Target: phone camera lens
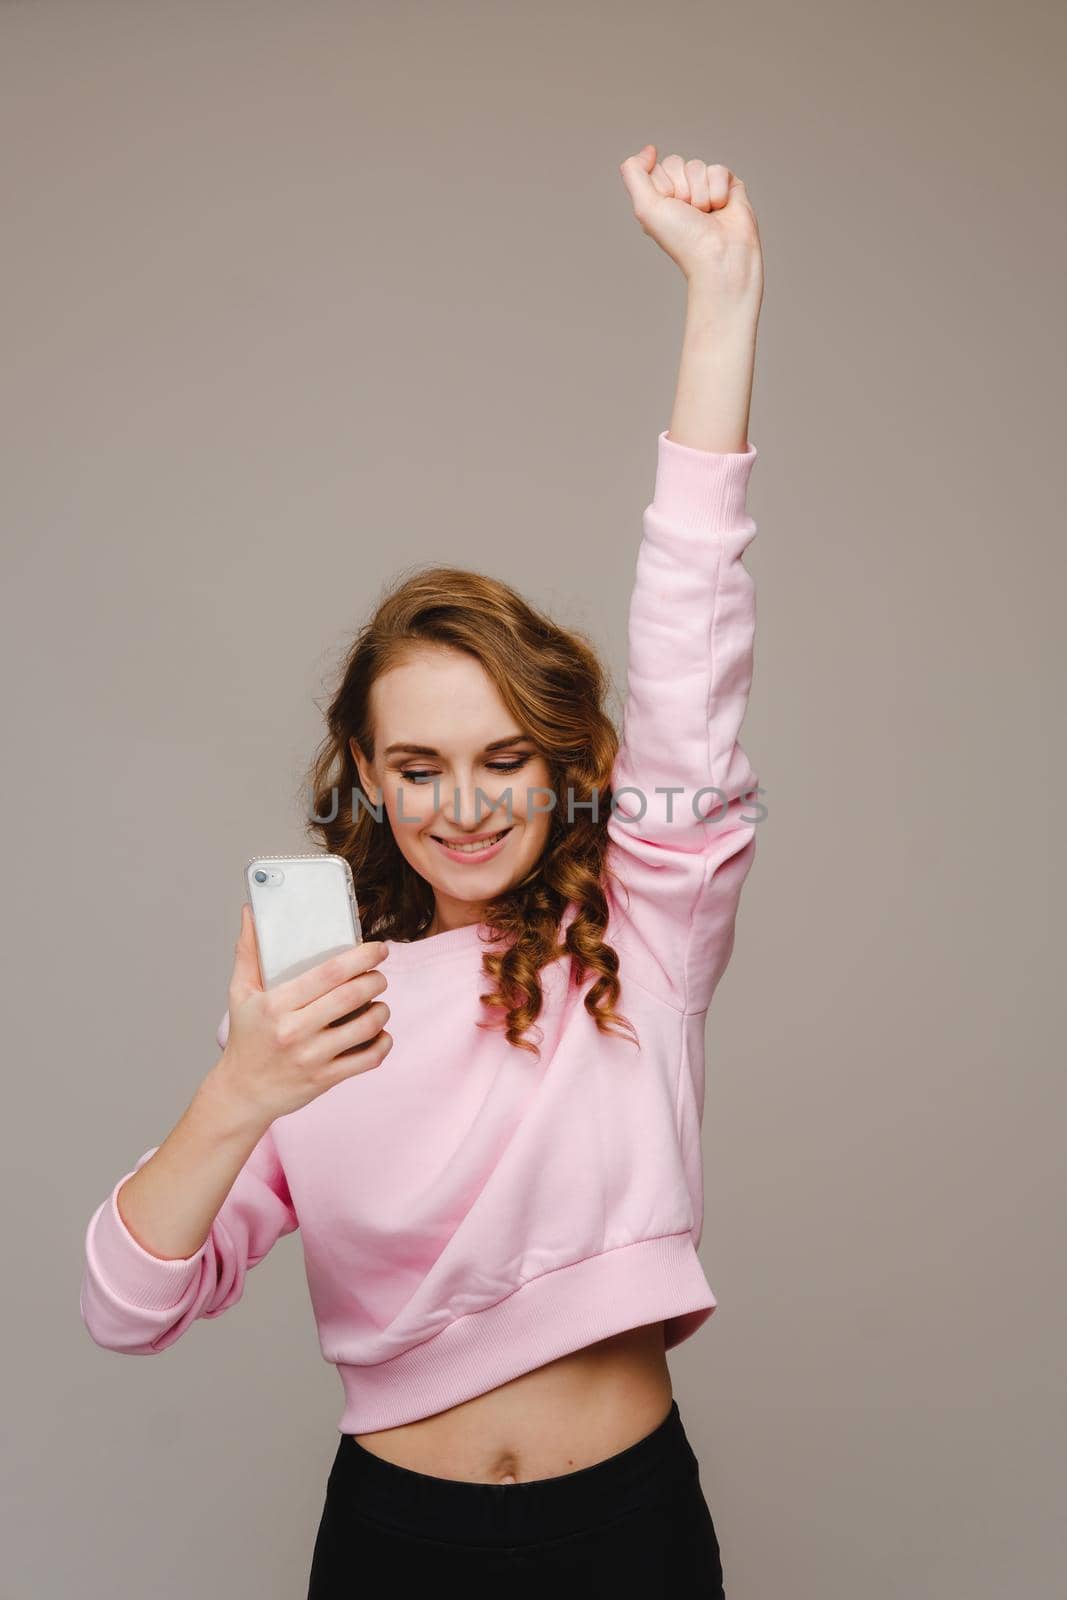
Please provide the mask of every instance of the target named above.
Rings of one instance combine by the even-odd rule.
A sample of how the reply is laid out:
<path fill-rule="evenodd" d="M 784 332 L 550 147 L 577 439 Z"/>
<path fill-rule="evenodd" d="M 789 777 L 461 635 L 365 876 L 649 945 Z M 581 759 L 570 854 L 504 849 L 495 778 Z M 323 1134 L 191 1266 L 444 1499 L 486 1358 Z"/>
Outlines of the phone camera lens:
<path fill-rule="evenodd" d="M 261 869 L 257 869 L 253 875 L 254 879 L 258 883 L 265 883 L 268 878 L 268 874 Z"/>

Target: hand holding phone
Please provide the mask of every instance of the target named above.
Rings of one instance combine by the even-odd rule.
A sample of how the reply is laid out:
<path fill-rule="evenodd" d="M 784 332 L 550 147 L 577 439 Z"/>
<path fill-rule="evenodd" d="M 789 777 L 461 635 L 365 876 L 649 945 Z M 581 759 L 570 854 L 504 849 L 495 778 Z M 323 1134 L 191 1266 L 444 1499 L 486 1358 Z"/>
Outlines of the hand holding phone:
<path fill-rule="evenodd" d="M 303 1106 L 339 1082 L 380 1065 L 394 1042 L 384 1028 L 391 1010 L 378 998 L 388 984 L 379 967 L 389 950 L 384 942 L 363 943 L 348 864 L 338 857 L 255 858 L 246 868 L 250 902 L 244 906 L 229 989 L 229 1029 L 216 1081 L 236 1103 L 266 1124 Z"/>

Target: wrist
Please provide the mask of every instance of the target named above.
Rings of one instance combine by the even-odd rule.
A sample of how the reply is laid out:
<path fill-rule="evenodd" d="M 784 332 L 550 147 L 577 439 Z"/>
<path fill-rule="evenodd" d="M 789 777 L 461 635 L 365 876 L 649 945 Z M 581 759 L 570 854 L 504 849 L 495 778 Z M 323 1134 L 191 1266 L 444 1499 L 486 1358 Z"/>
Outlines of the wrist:
<path fill-rule="evenodd" d="M 262 1108 L 251 1103 L 234 1087 L 229 1056 L 225 1051 L 200 1084 L 189 1110 L 210 1129 L 213 1136 L 221 1141 L 233 1141 L 254 1146 L 270 1126 L 271 1119 L 265 1115 Z"/>
<path fill-rule="evenodd" d="M 762 289 L 757 289 L 738 294 L 724 295 L 721 288 L 715 287 L 695 276 L 687 278 L 686 327 L 696 327 L 716 332 L 723 340 L 750 341 L 754 338 L 758 323 L 762 300 Z"/>

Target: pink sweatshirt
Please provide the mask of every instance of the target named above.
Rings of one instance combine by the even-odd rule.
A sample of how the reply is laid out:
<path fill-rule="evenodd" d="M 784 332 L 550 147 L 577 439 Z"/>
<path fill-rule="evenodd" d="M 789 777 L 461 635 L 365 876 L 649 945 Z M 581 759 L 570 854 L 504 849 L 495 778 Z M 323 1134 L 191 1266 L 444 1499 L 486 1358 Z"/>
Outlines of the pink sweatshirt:
<path fill-rule="evenodd" d="M 703 1219 L 701 1142 L 706 1011 L 731 955 L 739 897 L 755 853 L 756 777 L 737 740 L 752 680 L 755 586 L 741 559 L 757 528 L 745 504 L 756 453 L 705 453 L 662 434 L 630 607 L 627 699 L 613 788 L 609 942 L 620 955 L 621 1011 L 637 1028 L 641 1045 L 598 1032 L 584 1006 L 562 958 L 542 970 L 541 1058 L 510 1046 L 496 1028 L 479 1030 L 483 925 L 476 924 L 411 943 L 392 942 L 385 964 L 394 1048 L 379 1068 L 346 1081 L 270 1126 L 236 1179 L 202 1247 L 188 1259 L 159 1259 L 134 1240 L 116 1208 L 119 1188 L 159 1147 L 148 1149 L 92 1215 L 86 1234 L 80 1312 L 94 1342 L 113 1351 L 151 1355 L 175 1343 L 197 1319 L 217 1317 L 240 1300 L 247 1274 L 283 1235 L 299 1229 L 322 1355 L 338 1368 L 344 1395 L 340 1432 L 369 1432 L 427 1417 L 596 1340 L 663 1318 L 668 1349 L 694 1334 L 718 1304 L 697 1258 Z M 221 1048 L 228 1035 L 228 1011 L 217 1032 Z"/>

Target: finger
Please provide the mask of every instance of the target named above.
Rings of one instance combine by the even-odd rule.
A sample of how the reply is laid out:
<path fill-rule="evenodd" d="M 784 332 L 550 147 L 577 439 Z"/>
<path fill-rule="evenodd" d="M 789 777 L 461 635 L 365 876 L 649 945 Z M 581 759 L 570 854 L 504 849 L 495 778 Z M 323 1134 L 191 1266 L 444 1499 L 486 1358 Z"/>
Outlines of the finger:
<path fill-rule="evenodd" d="M 691 203 L 695 208 L 707 212 L 710 208 L 710 203 L 707 165 L 702 161 L 695 159 L 685 162 L 685 171 L 691 195 Z"/>
<path fill-rule="evenodd" d="M 383 1030 L 373 1039 L 368 1042 L 343 1051 L 335 1057 L 332 1064 L 339 1081 L 380 1065 L 392 1048 L 394 1041 L 392 1036 Z"/>
<path fill-rule="evenodd" d="M 384 1001 L 376 1001 L 364 1015 L 330 1032 L 329 1041 L 330 1060 L 355 1054 L 370 1054 L 379 1047 L 385 1026 L 390 1016 L 390 1009 Z M 386 1034 L 387 1040 L 392 1037 Z"/>
<path fill-rule="evenodd" d="M 712 209 L 720 209 L 725 206 L 729 197 L 730 187 L 733 177 L 729 168 L 721 164 L 707 166 L 709 196 Z"/>
<path fill-rule="evenodd" d="M 372 970 L 388 953 L 388 947 L 384 941 L 364 941 L 331 956 L 305 972 L 277 986 L 274 992 L 284 1009 L 299 1009 L 318 1000 L 341 984 L 362 973 Z"/>
<path fill-rule="evenodd" d="M 665 158 L 662 164 L 663 169 L 672 184 L 675 198 L 686 201 L 690 200 L 690 190 L 683 159 L 677 154 L 672 154 Z"/>
<path fill-rule="evenodd" d="M 263 988 L 256 941 L 253 913 L 250 905 L 246 902 L 242 905 L 240 930 L 235 947 L 235 957 L 230 986 L 235 986 L 242 998 L 253 992 L 261 992 Z"/>
<path fill-rule="evenodd" d="M 674 184 L 660 163 L 656 163 L 650 175 L 651 181 L 658 195 L 668 198 L 674 198 Z"/>
<path fill-rule="evenodd" d="M 729 191 L 727 199 L 727 207 L 739 204 L 745 206 L 751 213 L 752 209 L 747 187 L 744 181 L 731 172 Z"/>
<path fill-rule="evenodd" d="M 655 165 L 656 151 L 655 146 L 647 144 L 637 154 L 629 157 L 620 164 L 620 172 L 635 207 L 656 197 L 656 189 L 650 177 L 650 169 Z"/>
<path fill-rule="evenodd" d="M 333 1025 L 340 1019 L 345 1019 L 357 1011 L 361 1011 L 378 995 L 384 992 L 388 981 L 384 972 L 379 967 L 357 976 L 337 986 L 327 994 L 302 1009 L 300 1017 L 316 1029 Z"/>

